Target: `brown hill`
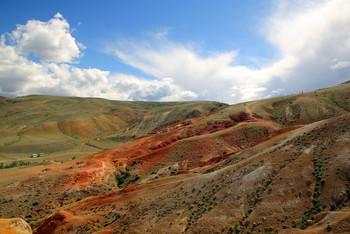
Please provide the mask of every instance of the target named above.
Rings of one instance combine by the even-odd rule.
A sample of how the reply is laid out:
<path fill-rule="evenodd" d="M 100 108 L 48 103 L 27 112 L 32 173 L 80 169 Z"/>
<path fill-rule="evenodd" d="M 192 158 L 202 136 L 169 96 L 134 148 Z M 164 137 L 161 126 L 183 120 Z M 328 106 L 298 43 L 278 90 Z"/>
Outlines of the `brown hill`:
<path fill-rule="evenodd" d="M 186 119 L 202 115 L 220 108 L 226 105 L 216 102 L 140 102 L 114 101 L 103 99 L 91 98 L 62 97 L 33 95 L 24 97 L 12 98 L 1 98 L 0 103 L 0 163 L 9 164 L 15 160 L 33 163 L 42 159 L 28 159 L 31 154 L 42 152 L 51 160 L 64 161 L 94 153 L 103 150 L 112 149 L 125 142 L 146 134 L 159 127 L 178 119 Z"/>
<path fill-rule="evenodd" d="M 283 232 L 288 233 L 324 233 L 330 231 L 337 233 L 347 233 L 350 229 L 350 154 L 350 122 L 349 105 L 350 83 L 318 91 L 233 105 L 209 114 L 186 120 L 173 121 L 156 128 L 151 133 L 125 143 L 113 151 L 99 153 L 74 161 L 44 165 L 29 168 L 0 170 L 2 183 L 11 183 L 0 188 L 0 217 L 23 217 L 32 225 L 35 233 L 212 233 L 220 232 L 231 233 Z M 12 184 L 14 176 L 19 174 L 21 178 Z"/>

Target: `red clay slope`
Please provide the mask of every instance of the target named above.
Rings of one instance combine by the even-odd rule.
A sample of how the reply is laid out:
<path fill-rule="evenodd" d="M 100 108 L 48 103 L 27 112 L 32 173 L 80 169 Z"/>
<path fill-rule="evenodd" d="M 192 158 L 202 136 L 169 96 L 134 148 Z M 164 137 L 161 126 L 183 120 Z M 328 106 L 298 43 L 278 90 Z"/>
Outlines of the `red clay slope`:
<path fill-rule="evenodd" d="M 59 223 L 51 232 L 56 233 L 79 233 L 105 230 L 126 233 L 178 233 L 182 232 L 195 233 L 202 232 L 211 233 L 219 231 L 226 233 L 239 232 L 273 232 L 288 229 L 286 233 L 303 232 L 296 227 L 303 227 L 307 233 L 326 233 L 328 226 L 339 233 L 346 233 L 349 229 L 349 197 L 341 195 L 349 185 L 347 172 L 350 167 L 348 157 L 350 115 L 344 115 L 330 120 L 318 122 L 298 128 L 288 128 L 289 132 L 281 131 L 280 135 L 275 134 L 268 140 L 234 154 L 223 160 L 219 160 L 228 156 L 213 157 L 206 162 L 196 163 L 194 167 L 181 166 L 189 173 L 146 181 L 149 177 L 145 176 L 143 181 L 120 190 L 87 199 L 65 207 L 59 212 L 43 220 L 35 233 L 43 233 L 50 222 Z M 125 157 L 135 150 L 151 145 L 154 136 L 148 136 L 132 143 L 122 151 L 105 154 L 106 158 L 113 158 L 114 162 L 123 159 L 124 166 L 133 172 L 142 174 L 142 167 L 136 165 L 165 164 L 175 157 L 168 158 L 171 153 L 170 147 L 175 148 L 177 144 L 189 139 L 180 140 L 156 151 L 160 156 L 153 161 L 143 154 L 131 158 Z M 215 145 L 213 141 L 241 126 L 237 126 L 215 133 L 191 137 L 193 141 L 207 140 Z M 55 219 L 61 212 L 66 212 L 63 221 Z M 135 159 L 141 162 L 133 166 L 127 165 Z M 308 213 L 317 208 L 320 202 L 320 210 L 316 210 L 313 216 Z M 212 153 L 211 145 L 207 152 Z M 250 123 L 243 123 L 251 128 Z"/>

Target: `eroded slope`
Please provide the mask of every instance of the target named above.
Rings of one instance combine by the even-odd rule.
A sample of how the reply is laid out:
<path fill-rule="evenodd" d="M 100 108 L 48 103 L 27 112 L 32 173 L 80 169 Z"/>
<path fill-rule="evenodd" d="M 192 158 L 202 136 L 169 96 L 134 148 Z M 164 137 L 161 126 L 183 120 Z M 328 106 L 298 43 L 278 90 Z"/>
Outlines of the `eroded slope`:
<path fill-rule="evenodd" d="M 133 233 L 192 233 L 273 232 L 278 231 L 320 233 L 330 230 L 345 234 L 350 228 L 349 204 L 350 196 L 350 115 L 348 111 L 349 83 L 338 86 L 313 92 L 234 105 L 191 119 L 178 118 L 154 128 L 147 134 L 126 143 L 112 151 L 98 153 L 69 163 L 44 165 L 20 170 L 23 179 L 0 189 L 1 217 L 24 217 L 38 233 Z"/>

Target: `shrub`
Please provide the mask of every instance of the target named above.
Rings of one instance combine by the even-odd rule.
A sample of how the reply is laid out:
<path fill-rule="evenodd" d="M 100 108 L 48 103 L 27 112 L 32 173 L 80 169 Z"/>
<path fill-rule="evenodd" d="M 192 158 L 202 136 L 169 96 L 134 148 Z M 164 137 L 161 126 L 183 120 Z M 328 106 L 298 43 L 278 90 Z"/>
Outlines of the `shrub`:
<path fill-rule="evenodd" d="M 120 176 L 116 178 L 118 187 L 122 187 L 121 186 L 130 175 L 130 172 L 128 171 L 122 171 Z"/>
<path fill-rule="evenodd" d="M 328 231 L 326 232 L 331 232 L 332 228 L 329 224 L 326 229 Z"/>

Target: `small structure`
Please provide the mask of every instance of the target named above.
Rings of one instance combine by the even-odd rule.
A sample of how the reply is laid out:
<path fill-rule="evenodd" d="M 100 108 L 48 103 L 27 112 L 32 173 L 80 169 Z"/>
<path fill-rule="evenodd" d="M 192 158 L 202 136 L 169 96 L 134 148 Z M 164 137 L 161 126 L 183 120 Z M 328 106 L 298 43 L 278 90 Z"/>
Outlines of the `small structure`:
<path fill-rule="evenodd" d="M 44 156 L 44 153 L 39 153 L 40 158 L 41 157 Z"/>
<path fill-rule="evenodd" d="M 36 154 L 31 154 L 31 158 L 37 158 L 39 156 Z"/>

